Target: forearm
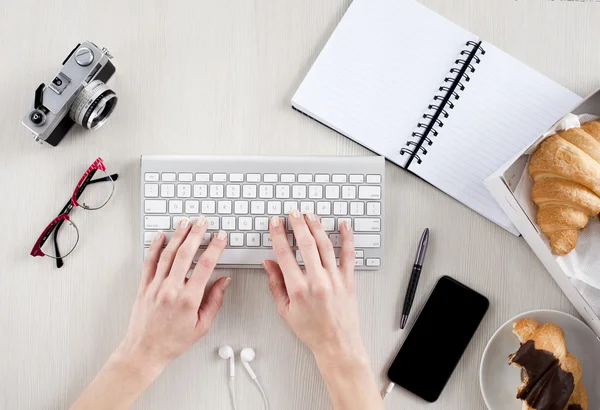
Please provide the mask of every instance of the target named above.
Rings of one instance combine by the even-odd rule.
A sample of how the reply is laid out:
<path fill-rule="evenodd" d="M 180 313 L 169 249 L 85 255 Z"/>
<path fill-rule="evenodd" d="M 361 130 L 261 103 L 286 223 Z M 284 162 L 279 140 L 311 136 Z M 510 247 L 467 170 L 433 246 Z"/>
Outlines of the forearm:
<path fill-rule="evenodd" d="M 96 377 L 72 406 L 70 410 L 109 410 L 128 409 L 140 395 L 158 376 L 164 367 L 150 366 L 123 349 L 119 347 L 112 355 Z"/>
<path fill-rule="evenodd" d="M 329 354 L 325 355 L 321 355 L 315 354 L 318 366 L 327 386 L 331 399 L 334 410 L 384 410 L 383 402 L 368 360 L 366 354 L 333 356 Z"/>

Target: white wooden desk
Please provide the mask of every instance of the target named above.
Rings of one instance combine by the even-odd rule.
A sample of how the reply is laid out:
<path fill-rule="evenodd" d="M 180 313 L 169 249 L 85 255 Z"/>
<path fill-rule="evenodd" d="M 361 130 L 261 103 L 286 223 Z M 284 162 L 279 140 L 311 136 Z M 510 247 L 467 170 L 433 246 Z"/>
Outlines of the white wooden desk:
<path fill-rule="evenodd" d="M 368 155 L 364 149 L 289 108 L 290 98 L 346 9 L 349 0 L 243 0 L 198 1 L 131 0 L 62 0 L 55 2 L 0 0 L 0 38 L 2 91 L 0 106 L 0 218 L 0 409 L 64 409 L 74 401 L 124 335 L 140 272 L 138 195 L 140 154 Z M 399 313 L 419 235 L 426 226 L 432 230 L 432 239 L 414 310 L 420 309 L 438 277 L 447 273 L 488 296 L 492 306 L 439 401 L 431 406 L 397 388 L 388 402 L 389 409 L 484 409 L 479 390 L 478 366 L 485 344 L 496 328 L 517 313 L 536 308 L 551 308 L 575 313 L 571 305 L 522 239 L 516 238 L 434 188 L 387 163 L 387 269 L 378 273 L 359 273 L 357 281 L 362 331 L 379 383 L 386 384 L 385 370 L 406 334 L 399 330 Z M 225 342 L 237 349 L 252 345 L 258 354 L 253 364 L 274 410 L 329 409 L 326 390 L 310 354 L 278 317 L 263 274 L 257 271 L 218 271 L 234 279 L 212 332 L 169 367 L 134 407 L 141 409 L 229 409 L 225 364 L 215 352 Z M 535 0 L 425 0 L 426 5 L 476 33 L 583 96 L 600 85 L 599 3 Z M 110 83 L 121 99 L 114 115 L 102 129 L 92 133 L 73 130 L 56 149 L 35 144 L 20 123 L 39 83 L 51 80 L 71 47 L 86 38 L 110 49 L 118 72 Z M 29 250 L 42 229 L 60 210 L 84 169 L 100 155 L 111 171 L 120 173 L 115 197 L 101 212 L 76 211 L 73 215 L 82 233 L 80 245 L 61 270 L 54 269 L 53 261 L 29 257 Z M 240 367 L 237 386 L 240 409 L 261 409 L 260 394 Z M 440 335 L 440 349 L 446 336 Z"/>

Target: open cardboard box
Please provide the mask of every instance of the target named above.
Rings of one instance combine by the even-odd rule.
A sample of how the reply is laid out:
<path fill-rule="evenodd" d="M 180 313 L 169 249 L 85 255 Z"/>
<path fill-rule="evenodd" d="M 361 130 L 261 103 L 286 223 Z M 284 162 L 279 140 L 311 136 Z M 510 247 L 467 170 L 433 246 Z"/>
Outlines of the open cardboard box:
<path fill-rule="evenodd" d="M 579 281 L 565 271 L 565 263 L 552 253 L 547 237 L 541 231 L 537 225 L 536 220 L 537 208 L 530 197 L 530 178 L 526 169 L 530 155 L 546 136 L 541 136 L 534 143 L 520 151 L 517 155 L 484 181 L 487 188 L 516 227 L 583 318 L 596 334 L 600 337 L 600 299 L 592 298 L 589 294 L 600 295 L 600 290 Z M 587 114 L 600 116 L 600 89 L 579 103 L 570 113 L 577 116 Z M 600 262 L 600 235 L 597 239 L 597 249 L 594 241 L 594 257 Z M 600 282 L 600 270 L 595 272 L 588 271 L 584 274 L 591 276 L 596 276 Z M 586 228 L 590 229 L 590 224 L 600 224 L 598 218 L 592 218 Z M 555 126 L 559 126 L 566 120 L 560 119 Z M 529 189 L 528 195 L 524 194 Z"/>

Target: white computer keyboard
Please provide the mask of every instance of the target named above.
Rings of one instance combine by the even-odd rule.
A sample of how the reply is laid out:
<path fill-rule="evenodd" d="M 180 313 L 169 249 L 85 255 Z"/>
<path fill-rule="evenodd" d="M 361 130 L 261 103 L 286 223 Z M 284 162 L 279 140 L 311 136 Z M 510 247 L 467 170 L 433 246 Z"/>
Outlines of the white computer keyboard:
<path fill-rule="evenodd" d="M 196 256 L 196 261 L 212 237 L 221 229 L 228 234 L 228 247 L 220 259 L 218 267 L 259 267 L 264 259 L 275 259 L 268 230 L 270 218 L 277 215 L 285 218 L 293 208 L 318 215 L 339 256 L 340 246 L 339 224 L 347 220 L 352 221 L 356 252 L 355 265 L 360 269 L 378 269 L 383 265 L 384 165 L 385 160 L 381 157 L 274 157 L 197 156 L 141 156 L 141 186 L 142 244 L 144 257 L 157 230 L 165 232 L 168 240 L 180 219 L 186 217 L 193 219 L 200 214 L 207 218 L 208 231 Z M 302 259 L 290 228 L 288 238 L 301 265 Z"/>

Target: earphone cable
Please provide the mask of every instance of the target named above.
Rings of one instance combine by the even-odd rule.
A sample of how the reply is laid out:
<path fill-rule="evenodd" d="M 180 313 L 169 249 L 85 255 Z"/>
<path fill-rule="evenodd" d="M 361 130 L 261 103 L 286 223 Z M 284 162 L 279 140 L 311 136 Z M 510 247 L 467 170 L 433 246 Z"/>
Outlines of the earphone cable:
<path fill-rule="evenodd" d="M 234 378 L 230 376 L 229 385 L 230 394 L 233 410 L 237 410 L 236 400 L 235 395 L 235 389 Z"/>
<path fill-rule="evenodd" d="M 269 409 L 266 395 L 263 389 L 258 380 L 259 379 L 254 379 L 255 382 L 262 396 L 264 403 L 264 409 L 267 410 Z"/>

